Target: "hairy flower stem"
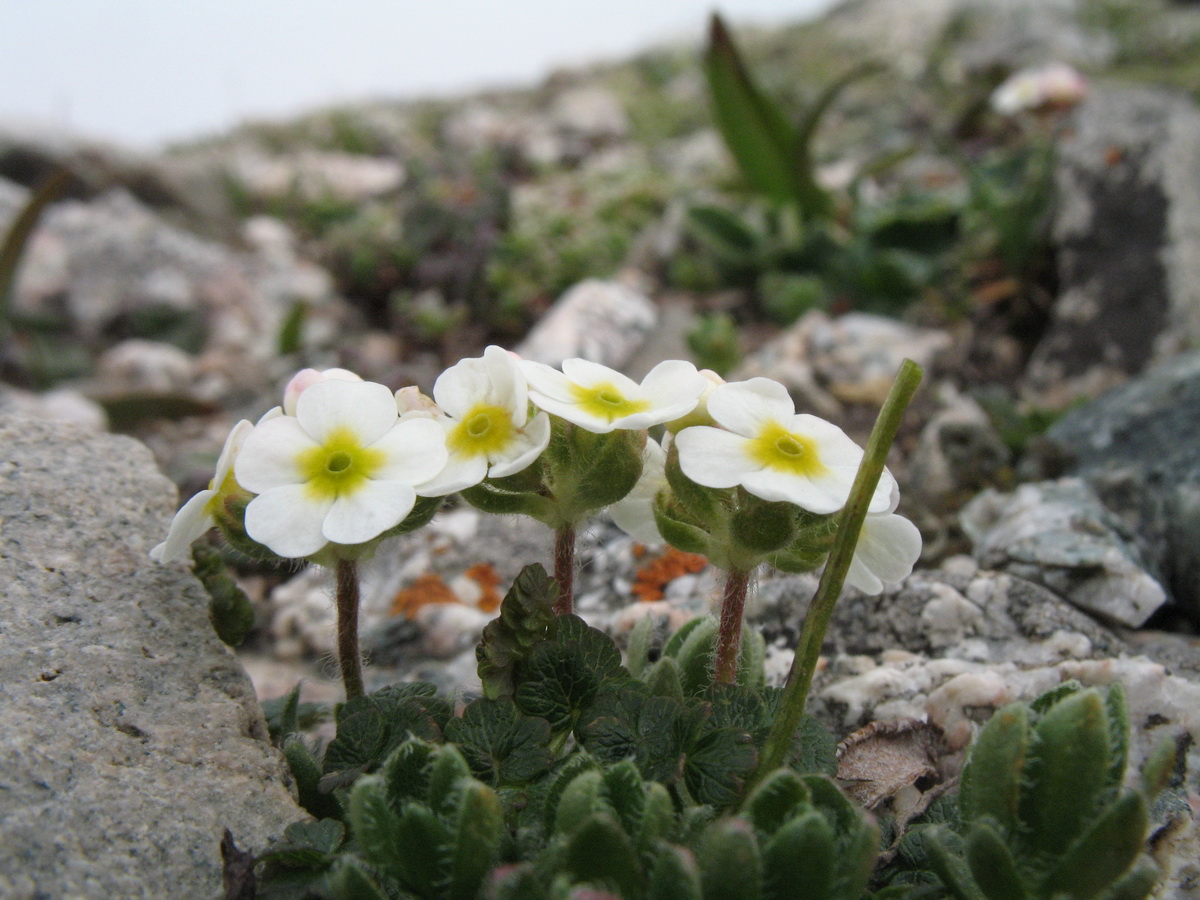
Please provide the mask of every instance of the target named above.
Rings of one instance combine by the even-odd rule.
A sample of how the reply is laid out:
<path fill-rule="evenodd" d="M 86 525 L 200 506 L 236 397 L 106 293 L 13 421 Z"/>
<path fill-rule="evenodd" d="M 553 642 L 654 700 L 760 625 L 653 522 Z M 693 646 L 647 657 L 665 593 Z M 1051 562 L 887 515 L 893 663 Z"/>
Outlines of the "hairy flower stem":
<path fill-rule="evenodd" d="M 555 579 L 559 588 L 559 594 L 553 605 L 554 612 L 559 616 L 573 613 L 573 582 L 575 559 L 575 529 L 573 525 L 564 525 L 557 528 L 555 536 L 554 561 Z"/>
<path fill-rule="evenodd" d="M 339 663 L 347 700 L 365 695 L 358 639 L 358 618 L 360 595 L 356 561 L 337 559 L 336 572 L 337 639 Z"/>
<path fill-rule="evenodd" d="M 727 573 L 715 652 L 714 683 L 735 683 L 740 651 L 743 617 L 750 576 L 750 572 L 734 568 Z"/>
<path fill-rule="evenodd" d="M 777 713 L 765 743 L 758 767 L 749 781 L 744 796 L 749 796 L 752 788 L 768 774 L 784 764 L 803 713 L 825 635 L 835 605 L 841 593 L 863 523 L 903 415 L 922 378 L 922 368 L 907 358 L 902 364 L 874 426 L 847 502 L 840 514 L 833 546 L 816 593 L 804 620 L 793 663 L 780 699 Z"/>

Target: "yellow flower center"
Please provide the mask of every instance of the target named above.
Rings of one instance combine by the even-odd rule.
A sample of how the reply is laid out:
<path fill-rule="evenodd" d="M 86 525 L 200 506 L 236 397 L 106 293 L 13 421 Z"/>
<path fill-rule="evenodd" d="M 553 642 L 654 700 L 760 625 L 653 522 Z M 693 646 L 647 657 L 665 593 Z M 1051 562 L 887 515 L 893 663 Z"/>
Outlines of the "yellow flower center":
<path fill-rule="evenodd" d="M 792 433 L 776 422 L 770 422 L 750 444 L 750 455 L 757 462 L 767 468 L 807 477 L 814 477 L 823 474 L 827 469 L 819 456 L 816 443 L 813 439 Z"/>
<path fill-rule="evenodd" d="M 333 431 L 322 445 L 307 450 L 300 454 L 298 463 L 308 491 L 314 497 L 328 499 L 353 493 L 384 464 L 386 457 L 383 451 L 362 446 L 357 436 L 350 429 L 341 428 Z"/>
<path fill-rule="evenodd" d="M 478 403 L 449 433 L 446 444 L 451 453 L 475 456 L 483 455 L 490 456 L 506 448 L 514 438 L 516 431 L 508 411 L 502 407 Z"/>
<path fill-rule="evenodd" d="M 652 405 L 646 400 L 630 400 L 623 396 L 615 386 L 607 382 L 600 382 L 589 387 L 573 384 L 571 389 L 576 401 L 583 410 L 590 414 L 610 422 L 648 409 Z"/>

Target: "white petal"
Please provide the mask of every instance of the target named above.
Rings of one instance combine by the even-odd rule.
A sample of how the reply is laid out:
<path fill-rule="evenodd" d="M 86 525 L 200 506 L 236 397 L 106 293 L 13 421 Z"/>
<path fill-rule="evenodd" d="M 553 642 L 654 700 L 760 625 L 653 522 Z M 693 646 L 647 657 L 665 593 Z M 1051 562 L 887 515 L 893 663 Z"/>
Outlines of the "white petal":
<path fill-rule="evenodd" d="M 334 543 L 349 545 L 365 543 L 404 520 L 412 509 L 417 496 L 411 484 L 392 481 L 371 480 L 350 493 L 339 495 L 324 518 L 323 535 Z"/>
<path fill-rule="evenodd" d="M 171 523 L 166 540 L 152 549 L 150 553 L 151 558 L 164 563 L 181 559 L 186 557 L 191 544 L 214 526 L 215 522 L 207 507 L 209 503 L 216 495 L 215 490 L 202 490 L 186 502 L 177 512 Z"/>
<path fill-rule="evenodd" d="M 234 470 L 238 483 L 248 491 L 260 493 L 289 484 L 297 484 L 304 478 L 296 460 L 301 454 L 318 446 L 293 416 L 279 416 L 258 423 L 246 439 L 234 462 Z"/>
<path fill-rule="evenodd" d="M 514 357 L 501 347 L 490 344 L 485 350 L 484 357 L 491 386 L 490 398 L 492 402 L 510 411 L 514 424 L 519 428 L 524 427 L 528 416 L 528 385 Z"/>
<path fill-rule="evenodd" d="M 712 386 L 711 382 L 697 371 L 692 363 L 679 360 L 669 360 L 660 363 L 650 370 L 641 382 L 641 394 L 658 406 L 672 406 L 691 401 L 693 407 L 705 390 Z"/>
<path fill-rule="evenodd" d="M 843 507 L 848 497 L 854 476 L 854 471 L 829 470 L 828 474 L 820 478 L 812 478 L 772 469 L 764 469 L 744 475 L 740 483 L 751 493 L 763 499 L 774 502 L 787 501 L 817 514 L 826 514 L 835 512 Z"/>
<path fill-rule="evenodd" d="M 224 444 L 216 465 L 215 474 L 210 486 L 215 489 L 219 489 L 232 468 L 235 459 L 244 445 L 246 439 L 253 430 L 254 424 L 244 419 L 237 423 L 231 431 Z"/>
<path fill-rule="evenodd" d="M 429 480 L 416 485 L 417 492 L 420 496 L 429 497 L 445 496 L 478 484 L 487 476 L 488 464 L 485 456 L 474 454 L 453 454 L 439 473 Z"/>
<path fill-rule="evenodd" d="M 569 404 L 574 402 L 575 396 L 572 390 L 572 381 L 561 372 L 547 365 L 527 360 L 521 360 L 519 366 L 526 379 L 531 392 L 530 398 L 538 407 L 542 405 L 535 393 L 546 399 Z"/>
<path fill-rule="evenodd" d="M 539 413 L 533 418 L 502 453 L 494 455 L 490 460 L 489 476 L 494 477 L 503 477 L 514 474 L 523 470 L 541 455 L 548 445 L 551 434 L 549 416 L 545 413 Z"/>
<path fill-rule="evenodd" d="M 297 419 L 308 434 L 319 443 L 323 443 L 334 430 L 345 429 L 351 431 L 362 445 L 370 445 L 384 435 L 399 419 L 394 393 L 383 385 L 371 382 L 356 382 L 329 380 L 312 385 L 304 390 L 297 402 Z"/>
<path fill-rule="evenodd" d="M 899 488 L 894 477 L 889 470 L 885 468 L 881 475 L 879 483 L 868 508 L 868 512 L 872 514 L 881 513 L 893 513 L 897 507 L 899 499 Z"/>
<path fill-rule="evenodd" d="M 742 382 L 732 382 L 715 387 L 708 396 L 706 401 L 709 415 L 722 426 L 746 437 L 756 437 L 768 422 L 777 422 L 785 425 L 794 417 L 794 404 L 786 389 L 779 383 L 767 378 L 756 377 Z"/>
<path fill-rule="evenodd" d="M 603 434 L 609 433 L 619 427 L 616 422 L 593 414 L 580 407 L 574 400 L 562 401 L 542 394 L 535 390 L 530 390 L 530 400 L 544 411 L 574 424 L 592 433 Z"/>
<path fill-rule="evenodd" d="M 379 480 L 401 482 L 413 485 L 424 482 L 434 477 L 446 464 L 448 457 L 445 440 L 446 430 L 438 420 L 424 418 L 412 418 L 399 422 L 369 448 L 375 450 L 382 450 L 388 459 L 381 468 L 372 473 L 372 477 Z"/>
<path fill-rule="evenodd" d="M 245 525 L 247 534 L 255 541 L 266 546 L 277 555 L 286 558 L 298 558 L 310 556 L 326 545 L 327 541 L 322 531 L 324 519 L 333 503 L 332 499 L 311 497 L 305 484 L 295 484 L 275 488 L 254 498 L 246 508 Z"/>
<path fill-rule="evenodd" d="M 468 414 L 473 407 L 488 400 L 490 391 L 490 381 L 485 360 L 478 358 L 470 358 L 462 360 L 443 372 L 436 380 L 433 391 L 434 400 L 448 415 L 460 419 Z"/>
<path fill-rule="evenodd" d="M 868 515 L 864 523 L 851 566 L 847 574 L 847 582 L 865 593 L 876 594 L 882 591 L 884 583 L 896 583 L 902 581 L 912 570 L 921 553 L 922 541 L 919 529 L 906 518 L 893 514 Z"/>
<path fill-rule="evenodd" d="M 746 439 L 726 431 L 708 426 L 694 426 L 682 430 L 675 438 L 679 451 L 679 460 L 682 471 L 691 480 L 706 487 L 727 488 L 740 484 L 747 475 L 761 468 L 748 456 Z"/>
<path fill-rule="evenodd" d="M 590 387 L 600 384 L 611 384 L 621 395 L 628 399 L 640 398 L 642 393 L 638 384 L 618 371 L 584 359 L 574 358 L 562 362 L 562 373 L 572 382 L 584 387 Z"/>

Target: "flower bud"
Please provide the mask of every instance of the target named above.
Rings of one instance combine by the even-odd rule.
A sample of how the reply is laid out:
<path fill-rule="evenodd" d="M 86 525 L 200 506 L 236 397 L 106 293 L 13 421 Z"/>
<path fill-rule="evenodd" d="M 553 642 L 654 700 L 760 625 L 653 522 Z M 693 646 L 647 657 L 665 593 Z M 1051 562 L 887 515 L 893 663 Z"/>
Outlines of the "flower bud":
<path fill-rule="evenodd" d="M 314 384 L 329 380 L 352 381 L 362 381 L 361 377 L 354 373 L 342 368 L 331 368 L 319 371 L 311 368 L 305 368 L 296 373 L 285 388 L 283 404 L 284 412 L 288 415 L 295 415 L 299 396 L 305 390 Z"/>
<path fill-rule="evenodd" d="M 716 424 L 708 413 L 707 400 L 712 391 L 717 387 L 726 383 L 722 376 L 710 369 L 704 369 L 698 371 L 708 382 L 703 391 L 695 408 L 690 412 L 681 417 L 666 423 L 664 427 L 672 434 L 677 433 L 687 427 L 702 425 L 712 426 Z"/>

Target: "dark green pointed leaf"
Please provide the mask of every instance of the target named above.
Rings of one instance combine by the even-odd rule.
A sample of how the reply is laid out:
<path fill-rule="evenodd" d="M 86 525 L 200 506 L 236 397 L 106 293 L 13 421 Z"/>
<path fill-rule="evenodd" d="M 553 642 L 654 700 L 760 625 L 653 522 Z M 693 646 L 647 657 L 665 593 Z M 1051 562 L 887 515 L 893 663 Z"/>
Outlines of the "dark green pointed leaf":
<path fill-rule="evenodd" d="M 1028 712 L 1024 704 L 1012 704 L 996 712 L 983 729 L 973 745 L 961 776 L 959 802 L 963 820 L 967 823 L 987 816 L 998 823 L 1007 835 L 1016 834 L 1021 783 L 1029 742 Z"/>
<path fill-rule="evenodd" d="M 1141 786 L 1149 801 L 1153 801 L 1170 782 L 1175 770 L 1177 758 L 1177 748 L 1173 739 L 1164 737 L 1146 760 L 1141 773 Z"/>
<path fill-rule="evenodd" d="M 679 667 L 677 661 L 673 657 L 663 656 L 650 667 L 645 676 L 646 689 L 651 695 L 668 699 L 681 703 L 684 699 Z"/>
<path fill-rule="evenodd" d="M 512 696 L 515 689 L 515 667 L 531 655 L 535 646 L 547 638 L 547 632 L 554 619 L 553 604 L 558 594 L 557 583 L 549 577 L 541 565 L 532 565 L 523 569 L 504 598 L 499 616 L 486 626 L 477 650 L 480 677 L 486 697 Z"/>
<path fill-rule="evenodd" d="M 323 769 L 327 775 L 366 772 L 378 766 L 390 751 L 390 730 L 381 713 L 373 709 L 366 709 L 341 718 L 336 734 L 326 750 Z"/>
<path fill-rule="evenodd" d="M 616 816 L 608 799 L 601 770 L 592 769 L 579 774 L 568 783 L 558 798 L 554 819 L 554 830 L 561 834 L 570 835 L 584 822 L 597 813 L 604 813 Z"/>
<path fill-rule="evenodd" d="M 369 873 L 352 857 L 344 857 L 336 870 L 332 873 L 330 881 L 334 897 L 338 900 L 394 900 L 380 888 Z"/>
<path fill-rule="evenodd" d="M 1103 700 L 1095 689 L 1089 689 L 1064 698 L 1048 710 L 1034 728 L 1024 774 L 1019 812 L 1021 821 L 1029 830 L 1030 846 L 1040 853 L 1054 855 L 1061 853 L 1077 839 L 1095 815 L 1108 779 L 1110 738 Z"/>
<path fill-rule="evenodd" d="M 388 800 L 394 810 L 400 810 L 406 802 L 427 801 L 431 766 L 437 747 L 432 743 L 412 737 L 396 748 L 383 764 L 380 771 L 386 785 Z"/>
<path fill-rule="evenodd" d="M 494 870 L 489 878 L 484 896 L 489 900 L 548 900 L 544 878 L 535 870 L 532 864 L 525 863 L 517 865 L 499 867 Z"/>
<path fill-rule="evenodd" d="M 745 265 L 756 258 L 761 238 L 736 215 L 730 211 L 716 206 L 699 205 L 688 208 L 686 226 L 688 230 L 698 241 L 712 249 L 719 257 L 723 257 L 736 264 Z"/>
<path fill-rule="evenodd" d="M 278 742 L 299 730 L 298 718 L 300 690 L 303 682 L 298 682 L 288 694 L 262 702 L 263 713 L 273 740 Z"/>
<path fill-rule="evenodd" d="M 300 737 L 294 735 L 285 740 L 282 751 L 296 782 L 298 801 L 302 808 L 317 818 L 341 818 L 343 813 L 335 795 L 320 789 L 322 774 L 321 767 L 313 753 Z"/>
<path fill-rule="evenodd" d="M 573 615 L 557 616 L 552 625 L 552 635 L 555 642 L 572 649 L 578 659 L 590 668 L 600 680 L 622 675 L 627 679 L 628 673 L 622 668 L 620 651 L 610 636 L 599 630 L 590 626 L 580 617 Z"/>
<path fill-rule="evenodd" d="M 467 780 L 461 783 L 448 866 L 448 880 L 441 895 L 451 900 L 469 900 L 477 896 L 481 883 L 498 858 L 501 840 L 504 834 L 504 821 L 499 800 L 495 792 L 479 781 Z"/>
<path fill-rule="evenodd" d="M 612 817 L 603 813 L 598 813 L 585 820 L 574 831 L 569 841 L 564 859 L 565 867 L 577 880 L 593 884 L 601 884 L 614 889 L 622 896 L 628 898 L 640 896 L 643 888 L 643 878 L 639 858 L 628 837 Z"/>
<path fill-rule="evenodd" d="M 637 843 L 640 850 L 648 851 L 660 841 L 674 840 L 676 829 L 676 817 L 674 803 L 667 788 L 657 781 L 648 781 L 645 786 L 645 800 L 643 808 L 641 828 L 637 836 Z"/>
<path fill-rule="evenodd" d="M 400 819 L 388 803 L 383 779 L 376 775 L 367 775 L 358 779 L 351 790 L 347 815 L 352 834 L 364 858 L 373 866 L 400 877 L 404 874 L 404 858 L 411 856 L 415 849 L 402 829 Z"/>
<path fill-rule="evenodd" d="M 692 853 L 682 847 L 663 843 L 654 855 L 654 862 L 646 889 L 645 900 L 702 900 L 702 896 L 699 867 Z"/>
<path fill-rule="evenodd" d="M 765 843 L 763 849 L 763 868 L 764 896 L 773 900 L 801 896 L 815 900 L 832 900 L 836 897 L 855 895 L 834 893 L 835 870 L 838 862 L 834 829 L 820 813 L 811 810 L 788 820 Z"/>
<path fill-rule="evenodd" d="M 435 750 L 429 769 L 428 804 L 430 808 L 439 814 L 447 814 L 457 800 L 457 793 L 460 787 L 460 782 L 471 779 L 470 769 L 463 757 L 456 747 L 446 743 Z"/>
<path fill-rule="evenodd" d="M 632 759 L 625 759 L 603 770 L 604 789 L 609 803 L 614 810 L 621 826 L 627 835 L 636 836 L 641 832 L 643 815 L 646 801 L 645 784 L 637 766 Z"/>
<path fill-rule="evenodd" d="M 966 846 L 967 863 L 980 890 L 990 900 L 1024 900 L 1029 896 L 1018 872 L 1016 860 L 1000 835 L 986 818 L 972 823 Z"/>
<path fill-rule="evenodd" d="M 626 656 L 626 666 L 632 677 L 640 679 L 648 665 L 649 656 L 655 625 L 654 617 L 648 615 L 641 618 L 631 630 L 628 638 Z"/>
<path fill-rule="evenodd" d="M 927 854 L 926 858 L 931 869 L 938 877 L 946 889 L 957 900 L 988 900 L 976 884 L 964 857 L 955 849 L 959 843 L 956 835 L 944 826 L 936 826 L 923 831 L 923 844 Z"/>
<path fill-rule="evenodd" d="M 1111 804 L 1078 841 L 1071 846 L 1048 874 L 1041 886 L 1043 893 L 1049 897 L 1061 892 L 1070 894 L 1074 900 L 1089 900 L 1111 886 L 1127 872 L 1141 853 L 1145 843 L 1149 824 L 1145 797 L 1140 792 L 1130 791 Z"/>
<path fill-rule="evenodd" d="M 1110 762 L 1107 785 L 1108 790 L 1114 793 L 1118 791 L 1123 783 L 1128 762 L 1129 728 L 1129 715 L 1125 692 L 1120 682 L 1114 682 L 1108 689 L 1105 699 L 1105 708 L 1109 727 L 1110 749 Z"/>
<path fill-rule="evenodd" d="M 781 769 L 774 772 L 755 788 L 743 806 L 744 813 L 759 832 L 770 835 L 791 818 L 801 804 L 808 805 L 811 798 L 810 792 L 799 776 L 791 769 Z"/>
<path fill-rule="evenodd" d="M 679 776 L 680 748 L 675 735 L 675 724 L 683 710 L 677 701 L 663 697 L 652 697 L 633 683 L 614 691 L 601 692 L 587 710 L 581 721 L 578 736 L 583 746 L 601 761 L 613 763 L 632 757 L 645 778 L 671 783 Z"/>
<path fill-rule="evenodd" d="M 723 21 L 714 13 L 711 22 L 709 45 L 705 55 L 704 63 L 715 121 L 720 132 L 743 174 L 754 188 L 772 200 L 781 203 L 795 201 L 797 194 L 796 175 L 793 156 L 797 135 L 780 108 L 763 94 L 751 77 Z"/>
<path fill-rule="evenodd" d="M 549 769 L 554 757 L 550 749 L 551 727 L 545 719 L 522 715 L 510 698 L 496 700 L 480 699 L 466 706 L 462 717 L 451 720 L 446 729 L 446 740 L 457 745 L 475 776 L 495 786 L 528 782 Z"/>
<path fill-rule="evenodd" d="M 451 848 L 451 835 L 447 826 L 432 809 L 421 804 L 408 803 L 397 819 L 398 829 L 398 849 L 390 864 L 397 873 L 398 880 L 406 887 L 423 897 L 436 896 L 436 888 L 445 883 L 447 856 Z"/>
<path fill-rule="evenodd" d="M 305 822 L 293 823 L 285 829 L 282 842 L 272 846 L 259 860 L 270 864 L 291 868 L 325 869 L 332 863 L 345 838 L 345 828 L 341 822 L 333 819 L 323 819 L 316 822 Z"/>
<path fill-rule="evenodd" d="M 1110 889 L 1102 895 L 1102 900 L 1145 900 L 1154 890 L 1158 883 L 1160 876 L 1158 868 L 1150 860 L 1144 860 L 1135 866 L 1130 873 L 1122 878 Z"/>
<path fill-rule="evenodd" d="M 739 818 L 726 818 L 714 822 L 706 831 L 701 841 L 697 856 L 705 900 L 758 900 L 762 895 L 762 869 L 759 848 L 752 828 L 748 822 Z"/>

